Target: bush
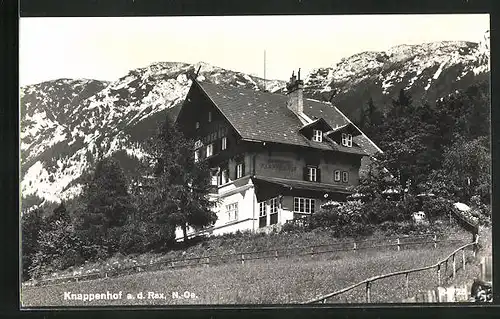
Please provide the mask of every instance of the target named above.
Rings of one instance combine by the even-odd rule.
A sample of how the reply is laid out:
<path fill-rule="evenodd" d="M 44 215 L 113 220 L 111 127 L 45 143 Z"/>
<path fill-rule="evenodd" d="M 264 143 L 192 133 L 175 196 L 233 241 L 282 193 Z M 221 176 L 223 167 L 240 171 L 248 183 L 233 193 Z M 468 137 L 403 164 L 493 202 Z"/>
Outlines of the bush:
<path fill-rule="evenodd" d="M 293 233 L 302 232 L 306 230 L 306 226 L 305 225 L 294 222 L 287 222 L 282 226 L 281 231 L 283 233 Z"/>
<path fill-rule="evenodd" d="M 119 247 L 119 252 L 126 255 L 133 253 L 145 253 L 148 249 L 148 245 L 146 229 L 147 229 L 145 223 L 138 223 L 138 225 L 133 225 L 129 224 L 123 228 L 123 232 L 120 238 Z"/>
<path fill-rule="evenodd" d="M 364 215 L 362 210 L 363 204 L 359 201 L 350 201 L 341 204 L 341 205 L 323 209 L 312 215 L 311 214 L 310 220 L 309 229 L 314 229 L 320 227 L 341 227 L 355 223 L 364 223 L 367 221 Z"/>
<path fill-rule="evenodd" d="M 422 207 L 429 221 L 432 222 L 440 218 L 446 217 L 452 208 L 452 203 L 450 200 L 440 197 L 434 197 L 436 198 L 431 198 L 427 200 L 423 203 Z"/>
<path fill-rule="evenodd" d="M 353 237 L 355 238 L 361 236 L 368 236 L 373 234 L 377 226 L 365 223 L 354 223 L 344 227 L 342 227 L 338 229 L 336 238 L 337 237 Z"/>
<path fill-rule="evenodd" d="M 45 266 L 60 270 L 77 264 L 82 261 L 82 256 L 80 256 L 81 246 L 72 225 L 64 221 L 58 220 L 51 225 L 49 225 L 50 229 L 39 234 L 39 249 L 37 253 L 37 256 L 33 262 L 33 268 L 43 269 Z"/>

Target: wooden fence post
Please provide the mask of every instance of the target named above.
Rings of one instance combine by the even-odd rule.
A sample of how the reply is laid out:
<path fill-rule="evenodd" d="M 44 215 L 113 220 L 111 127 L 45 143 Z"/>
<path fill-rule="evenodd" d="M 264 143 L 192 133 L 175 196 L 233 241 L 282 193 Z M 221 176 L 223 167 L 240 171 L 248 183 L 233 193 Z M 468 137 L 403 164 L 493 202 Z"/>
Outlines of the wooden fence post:
<path fill-rule="evenodd" d="M 368 281 L 366 284 L 366 302 L 369 303 L 370 303 L 371 298 L 370 297 L 371 282 Z"/>
<path fill-rule="evenodd" d="M 275 254 L 275 259 L 277 262 L 278 258 L 278 252 L 276 249 Z"/>
<path fill-rule="evenodd" d="M 245 261 L 244 257 L 244 254 L 242 254 L 241 257 L 241 262 L 243 265 Z"/>
<path fill-rule="evenodd" d="M 400 240 L 401 239 L 397 238 L 397 248 L 399 252 L 400 250 Z"/>
<path fill-rule="evenodd" d="M 440 262 L 437 266 L 437 272 L 438 286 L 442 285 L 441 284 L 441 264 Z"/>
<path fill-rule="evenodd" d="M 405 276 L 405 281 L 406 295 L 408 299 L 409 297 L 409 273 L 406 273 Z"/>
<path fill-rule="evenodd" d="M 456 265 L 455 258 L 455 254 L 452 255 L 452 259 L 453 275 L 453 279 L 455 278 L 456 274 Z"/>
<path fill-rule="evenodd" d="M 476 258 L 477 243 L 476 245 L 475 243 L 472 247 L 473 253 L 473 257 Z M 476 242 L 477 238 L 476 236 L 478 235 L 474 235 L 473 238 L 474 236 L 474 242 Z"/>
<path fill-rule="evenodd" d="M 437 235 L 434 235 L 434 239 L 433 237 L 434 243 L 434 248 L 437 248 Z"/>
<path fill-rule="evenodd" d="M 462 266 L 464 267 L 462 267 L 465 272 L 466 269 L 466 262 L 465 253 L 465 249 L 462 249 Z"/>

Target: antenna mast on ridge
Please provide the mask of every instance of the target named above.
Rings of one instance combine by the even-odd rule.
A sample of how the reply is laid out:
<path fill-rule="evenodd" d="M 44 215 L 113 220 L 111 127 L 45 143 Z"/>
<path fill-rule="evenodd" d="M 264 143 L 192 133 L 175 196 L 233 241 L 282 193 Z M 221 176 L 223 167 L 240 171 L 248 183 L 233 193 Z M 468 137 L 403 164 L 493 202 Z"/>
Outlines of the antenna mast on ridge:
<path fill-rule="evenodd" d="M 266 74 L 266 50 L 264 50 L 264 91 L 267 91 Z"/>

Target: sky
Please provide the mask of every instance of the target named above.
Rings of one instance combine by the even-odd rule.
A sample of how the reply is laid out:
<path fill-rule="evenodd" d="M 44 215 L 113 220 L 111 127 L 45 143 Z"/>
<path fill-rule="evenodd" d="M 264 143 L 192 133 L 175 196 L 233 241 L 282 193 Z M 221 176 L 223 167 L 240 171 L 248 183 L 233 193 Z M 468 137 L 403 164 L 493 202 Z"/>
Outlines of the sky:
<path fill-rule="evenodd" d="M 292 71 L 301 68 L 304 75 L 313 68 L 333 66 L 342 58 L 366 51 L 382 51 L 401 44 L 416 44 L 438 41 L 466 41 L 479 42 L 489 27 L 489 14 L 450 15 L 372 15 L 272 16 L 158 17 L 40 18 L 20 18 L 19 73 L 21 86 L 62 78 L 82 78 L 113 81 L 127 74 L 129 70 L 147 66 L 153 63 L 168 61 L 194 63 L 201 61 L 220 67 L 264 77 L 264 50 L 266 50 L 266 78 L 288 80 Z"/>

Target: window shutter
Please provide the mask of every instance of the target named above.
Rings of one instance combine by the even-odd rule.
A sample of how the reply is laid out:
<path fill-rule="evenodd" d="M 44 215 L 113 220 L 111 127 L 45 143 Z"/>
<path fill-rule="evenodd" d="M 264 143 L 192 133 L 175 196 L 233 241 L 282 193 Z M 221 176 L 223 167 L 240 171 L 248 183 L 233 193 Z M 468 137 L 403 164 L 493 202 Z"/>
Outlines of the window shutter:
<path fill-rule="evenodd" d="M 303 170 L 303 180 L 308 181 L 308 167 L 304 167 Z"/>
<path fill-rule="evenodd" d="M 316 170 L 317 177 L 316 175 L 316 179 L 318 183 L 319 182 L 320 184 L 321 180 L 321 171 L 318 167 Z"/>
<path fill-rule="evenodd" d="M 242 176 L 245 176 L 245 164 L 246 163 L 242 162 Z"/>

